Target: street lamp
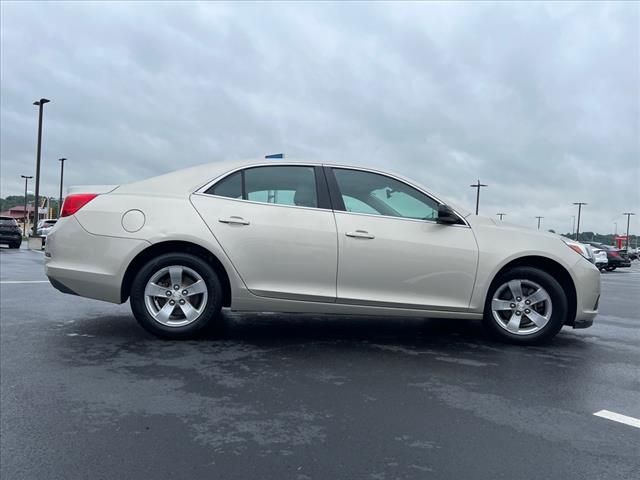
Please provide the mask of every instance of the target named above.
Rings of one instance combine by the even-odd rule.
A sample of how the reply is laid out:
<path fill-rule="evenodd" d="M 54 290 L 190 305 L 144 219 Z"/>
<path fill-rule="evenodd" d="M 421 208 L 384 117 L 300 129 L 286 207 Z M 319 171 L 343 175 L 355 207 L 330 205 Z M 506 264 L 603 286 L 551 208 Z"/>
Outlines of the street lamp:
<path fill-rule="evenodd" d="M 62 205 L 62 198 L 63 184 L 64 162 L 68 159 L 64 158 L 60 158 L 59 161 L 61 165 L 60 180 L 59 200 L 58 209 L 58 218 L 60 218 L 61 211 Z"/>
<path fill-rule="evenodd" d="M 35 186 L 35 200 L 34 204 L 36 217 L 34 218 L 32 234 L 34 237 L 37 236 L 37 220 L 39 217 L 39 190 L 40 174 L 41 152 L 42 134 L 43 112 L 43 106 L 51 101 L 45 98 L 40 99 L 32 104 L 39 107 L 38 135 L 37 144 L 36 173 Z"/>
<path fill-rule="evenodd" d="M 481 184 L 479 178 L 476 184 L 474 184 L 470 185 L 471 188 L 475 188 L 477 189 L 476 208 L 475 214 L 478 215 L 479 211 L 479 206 L 480 190 L 482 187 L 486 187 L 489 186 L 485 184 Z"/>
<path fill-rule="evenodd" d="M 501 221 L 503 220 L 503 216 L 505 216 L 508 214 L 504 213 L 499 213 L 501 212 L 495 214 L 498 216 L 499 216 Z"/>
<path fill-rule="evenodd" d="M 27 186 L 28 180 L 33 178 L 33 176 L 29 176 L 21 175 L 22 176 L 20 177 L 25 179 L 24 200 L 24 219 L 23 230 L 23 234 L 26 235 L 27 225 L 28 214 L 27 211 Z"/>
<path fill-rule="evenodd" d="M 541 216 L 537 216 L 534 218 L 537 218 L 537 228 L 539 231 L 541 223 L 541 219 L 545 217 Z"/>
<path fill-rule="evenodd" d="M 578 241 L 580 225 L 581 213 L 581 208 L 583 205 L 587 205 L 587 203 L 583 202 L 574 202 L 573 205 L 578 205 L 578 211 L 577 224 L 576 229 L 575 240 Z"/>
<path fill-rule="evenodd" d="M 631 212 L 627 212 L 622 214 L 627 216 L 627 221 L 626 240 L 626 250 L 628 253 L 629 249 L 629 232 L 630 218 L 633 214 L 634 216 L 636 214 Z"/>

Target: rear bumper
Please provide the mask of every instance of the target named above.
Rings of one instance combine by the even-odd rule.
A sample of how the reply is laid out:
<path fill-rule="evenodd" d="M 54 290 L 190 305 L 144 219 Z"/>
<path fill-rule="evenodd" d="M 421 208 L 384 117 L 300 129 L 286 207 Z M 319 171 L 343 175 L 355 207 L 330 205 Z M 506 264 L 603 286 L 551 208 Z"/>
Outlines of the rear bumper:
<path fill-rule="evenodd" d="M 22 241 L 22 237 L 21 233 L 17 232 L 18 233 L 4 233 L 0 234 L 0 243 L 4 244 L 7 243 L 19 243 Z"/>
<path fill-rule="evenodd" d="M 60 219 L 60 224 L 48 236 L 45 248 L 45 273 L 54 287 L 62 292 L 114 303 L 121 303 L 121 286 L 125 271 L 131 260 L 150 243 L 142 240 L 103 236 L 90 234 L 80 225 L 74 216 Z"/>
<path fill-rule="evenodd" d="M 622 260 L 624 261 L 610 262 L 609 261 L 608 266 L 619 268 L 627 268 L 631 266 L 631 261 L 626 261 Z"/>

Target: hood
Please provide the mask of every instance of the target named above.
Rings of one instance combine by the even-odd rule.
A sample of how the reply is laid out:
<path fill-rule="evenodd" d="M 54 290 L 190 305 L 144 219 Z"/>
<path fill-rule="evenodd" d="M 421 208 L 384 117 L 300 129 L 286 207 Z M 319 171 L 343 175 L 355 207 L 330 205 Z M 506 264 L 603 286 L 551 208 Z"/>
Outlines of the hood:
<path fill-rule="evenodd" d="M 506 232 L 523 233 L 539 236 L 541 238 L 553 238 L 563 240 L 562 236 L 555 233 L 515 224 L 505 221 L 501 221 L 485 216 L 469 214 L 465 218 L 472 227 L 494 227 L 498 229 L 503 230 Z"/>

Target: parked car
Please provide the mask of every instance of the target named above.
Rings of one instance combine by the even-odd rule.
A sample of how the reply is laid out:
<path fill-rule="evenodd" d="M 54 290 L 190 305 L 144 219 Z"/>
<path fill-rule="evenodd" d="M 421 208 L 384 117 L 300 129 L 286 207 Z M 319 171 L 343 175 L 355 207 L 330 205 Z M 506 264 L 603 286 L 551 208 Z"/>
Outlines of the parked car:
<path fill-rule="evenodd" d="M 0 216 L 0 244 L 7 244 L 11 248 L 19 248 L 22 242 L 22 232 L 20 227 L 15 219 L 11 217 Z"/>
<path fill-rule="evenodd" d="M 47 220 L 42 220 L 38 223 L 37 230 L 37 234 L 46 236 L 46 235 L 51 228 L 56 224 L 57 220 L 58 219 L 45 219 Z"/>
<path fill-rule="evenodd" d="M 57 219 L 46 219 L 48 220 L 43 220 L 39 222 L 37 232 L 38 236 L 42 237 L 42 248 L 44 248 L 46 244 L 47 237 L 50 232 L 53 228 L 57 222 Z"/>
<path fill-rule="evenodd" d="M 242 162 L 203 165 L 122 186 L 74 190 L 66 197 L 58 224 L 49 235 L 45 250 L 45 272 L 53 286 L 62 292 L 117 303 L 129 300 L 134 316 L 143 327 L 159 337 L 177 339 L 191 337 L 209 326 L 219 324 L 222 306 L 238 311 L 300 312 L 463 319 L 482 319 L 488 330 L 504 340 L 524 344 L 551 339 L 565 324 L 579 329 L 590 326 L 597 314 L 600 291 L 599 270 L 567 240 L 555 234 L 537 231 L 478 216 L 448 203 L 415 182 L 396 175 L 366 168 L 309 163 Z"/>
<path fill-rule="evenodd" d="M 606 268 L 608 264 L 608 259 L 606 250 L 599 248 L 592 247 L 592 249 L 594 256 L 595 263 L 596 267 L 602 270 Z"/>
<path fill-rule="evenodd" d="M 608 263 L 604 270 L 612 271 L 618 268 L 625 268 L 631 266 L 631 262 L 626 252 L 626 251 L 610 246 L 604 245 L 601 247 L 606 251 L 607 255 Z"/>

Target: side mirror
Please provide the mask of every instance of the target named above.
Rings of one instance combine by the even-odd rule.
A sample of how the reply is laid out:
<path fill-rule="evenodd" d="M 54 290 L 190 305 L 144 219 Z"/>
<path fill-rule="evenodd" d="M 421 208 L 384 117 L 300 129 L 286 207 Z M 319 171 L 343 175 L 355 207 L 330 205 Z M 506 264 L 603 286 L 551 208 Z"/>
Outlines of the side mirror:
<path fill-rule="evenodd" d="M 444 204 L 440 204 L 438 207 L 438 212 L 437 223 L 449 225 L 459 223 L 459 218 L 452 209 L 448 205 Z"/>

